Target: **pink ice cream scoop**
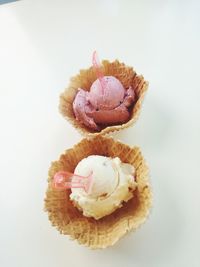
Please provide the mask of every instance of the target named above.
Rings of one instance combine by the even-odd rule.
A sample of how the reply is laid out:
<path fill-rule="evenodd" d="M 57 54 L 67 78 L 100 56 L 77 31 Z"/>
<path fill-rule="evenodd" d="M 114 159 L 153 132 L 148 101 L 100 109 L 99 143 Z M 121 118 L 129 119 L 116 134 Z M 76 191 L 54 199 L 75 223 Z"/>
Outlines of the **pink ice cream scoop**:
<path fill-rule="evenodd" d="M 94 81 L 91 87 L 89 92 L 79 88 L 74 100 L 73 105 L 73 109 L 76 119 L 86 126 L 94 130 L 100 130 L 99 125 L 109 125 L 126 122 L 129 117 L 129 113 L 128 108 L 132 105 L 135 100 L 135 93 L 132 87 L 130 87 L 126 90 L 121 83 L 116 77 L 112 76 L 104 76 L 101 70 L 101 67 L 97 55 L 96 50 L 93 54 L 93 66 L 96 72 L 98 79 Z"/>
<path fill-rule="evenodd" d="M 88 127 L 95 130 L 99 130 L 99 125 L 109 125 L 126 122 L 129 118 L 129 113 L 128 108 L 132 105 L 135 100 L 135 93 L 132 87 L 130 87 L 126 90 L 123 86 L 119 80 L 112 76 L 104 76 L 105 86 L 104 91 L 98 78 L 92 85 L 89 92 L 82 89 L 79 89 L 73 103 L 73 108 L 76 119 Z"/>
<path fill-rule="evenodd" d="M 97 109 L 104 110 L 109 110 L 113 109 L 118 106 L 123 102 L 124 96 L 126 91 L 123 86 L 119 80 L 112 76 L 104 76 L 104 81 L 105 87 L 102 93 L 102 87 L 100 82 L 98 78 L 92 85 L 90 89 L 90 91 L 88 95 L 88 99 L 92 106 Z"/>

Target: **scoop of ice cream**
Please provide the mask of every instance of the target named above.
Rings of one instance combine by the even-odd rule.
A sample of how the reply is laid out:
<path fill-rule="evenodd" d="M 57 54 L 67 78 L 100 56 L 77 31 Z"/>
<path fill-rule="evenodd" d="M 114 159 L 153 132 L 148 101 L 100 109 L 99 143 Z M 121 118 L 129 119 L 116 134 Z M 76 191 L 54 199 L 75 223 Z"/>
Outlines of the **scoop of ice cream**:
<path fill-rule="evenodd" d="M 74 100 L 73 105 L 73 109 L 77 120 L 84 123 L 86 126 L 95 130 L 99 129 L 98 128 L 98 127 L 94 121 L 95 120 L 91 117 L 87 115 L 87 112 L 91 110 L 89 109 L 88 108 L 88 104 L 89 104 L 87 100 L 88 92 L 82 89 L 79 89 L 77 94 Z"/>
<path fill-rule="evenodd" d="M 113 124 L 122 122 L 126 121 L 129 117 L 129 113 L 127 109 L 124 105 L 121 105 L 111 110 L 92 110 L 88 111 L 88 116 L 91 116 L 97 125 L 98 124 Z"/>
<path fill-rule="evenodd" d="M 125 90 L 123 86 L 120 81 L 113 76 L 103 76 L 105 87 L 103 89 L 99 79 L 95 80 L 92 85 L 90 89 L 90 94 L 89 92 L 88 99 L 89 101 L 93 106 L 96 109 L 112 110 L 113 109 L 120 105 L 123 101 L 125 93 Z"/>
<path fill-rule="evenodd" d="M 109 125 L 126 122 L 129 118 L 129 112 L 128 108 L 132 105 L 135 100 L 135 93 L 132 87 L 129 87 L 126 91 L 123 86 L 119 80 L 112 76 L 104 76 L 104 87 L 102 87 L 101 83 L 98 78 L 92 85 L 89 92 L 79 88 L 76 96 L 73 103 L 73 108 L 76 119 L 88 127 L 94 130 L 100 130 L 99 125 Z"/>
<path fill-rule="evenodd" d="M 123 201 L 127 202 L 131 198 L 133 197 L 133 192 L 136 186 L 136 182 L 134 180 L 134 167 L 131 165 L 126 163 L 122 163 L 119 158 L 110 158 L 102 156 L 92 155 L 80 161 L 76 168 L 74 172 L 79 175 L 88 176 L 92 171 L 92 183 L 89 192 L 87 192 L 82 188 L 72 188 L 72 193 L 70 194 L 70 198 L 73 202 L 77 208 L 81 210 L 85 216 L 90 217 L 94 217 L 95 219 L 99 219 L 111 213 L 121 206 Z"/>

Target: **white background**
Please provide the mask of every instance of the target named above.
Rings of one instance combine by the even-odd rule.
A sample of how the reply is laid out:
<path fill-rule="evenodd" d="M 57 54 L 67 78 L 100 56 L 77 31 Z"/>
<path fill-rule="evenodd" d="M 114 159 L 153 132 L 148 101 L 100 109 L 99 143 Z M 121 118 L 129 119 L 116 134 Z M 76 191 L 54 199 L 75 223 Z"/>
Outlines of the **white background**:
<path fill-rule="evenodd" d="M 68 266 L 151 267 L 200 267 L 200 173 L 199 169 L 200 131 L 200 86 L 199 82 L 200 60 L 200 1 L 127 1 L 94 1 L 90 0 L 76 1 L 26 0 L 0 6 L 0 149 L 1 153 L 0 164 L 0 267 L 64 267 Z M 91 65 L 91 54 L 96 49 L 100 57 L 112 60 L 116 58 L 132 66 L 151 83 L 145 100 L 140 118 L 135 126 L 119 134 L 115 137 L 131 145 L 139 145 L 150 167 L 152 184 L 154 193 L 154 205 L 148 221 L 138 231 L 127 236 L 112 248 L 93 251 L 79 245 L 65 236 L 60 235 L 51 225 L 43 211 L 47 174 L 51 161 L 56 160 L 63 151 L 81 140 L 81 136 L 61 116 L 58 111 L 59 95 L 68 83 L 71 76 L 77 73 L 80 68 L 85 68 Z"/>

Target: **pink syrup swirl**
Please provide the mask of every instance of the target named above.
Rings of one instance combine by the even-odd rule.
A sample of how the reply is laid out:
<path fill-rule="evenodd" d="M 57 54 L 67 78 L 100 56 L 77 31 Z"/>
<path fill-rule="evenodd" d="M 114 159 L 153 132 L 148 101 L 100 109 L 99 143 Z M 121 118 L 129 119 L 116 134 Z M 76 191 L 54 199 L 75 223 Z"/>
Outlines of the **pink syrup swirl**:
<path fill-rule="evenodd" d="M 65 171 L 59 171 L 54 175 L 52 184 L 53 188 L 62 190 L 64 189 L 79 188 L 83 188 L 87 194 L 90 190 L 92 185 L 92 172 L 87 176 L 82 176 L 72 173 Z"/>
<path fill-rule="evenodd" d="M 102 94 L 104 94 L 104 91 L 106 87 L 106 82 L 104 78 L 103 71 L 102 73 L 101 67 L 100 60 L 99 62 L 98 56 L 96 51 L 93 52 L 92 60 L 93 68 L 95 69 L 96 73 L 101 85 L 102 89 Z"/>

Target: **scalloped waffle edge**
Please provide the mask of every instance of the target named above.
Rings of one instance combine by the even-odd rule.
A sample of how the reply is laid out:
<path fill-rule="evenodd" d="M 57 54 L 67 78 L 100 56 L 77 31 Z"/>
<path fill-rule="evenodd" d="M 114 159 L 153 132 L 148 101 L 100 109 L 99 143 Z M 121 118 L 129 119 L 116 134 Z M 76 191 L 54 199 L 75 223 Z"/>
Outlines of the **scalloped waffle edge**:
<path fill-rule="evenodd" d="M 60 96 L 60 100 L 59 107 L 60 112 L 80 133 L 84 135 L 90 136 L 104 135 L 113 132 L 122 130 L 131 126 L 136 122 L 139 116 L 141 109 L 143 100 L 146 92 L 148 88 L 148 82 L 144 80 L 143 76 L 138 76 L 132 67 L 127 66 L 123 63 L 121 63 L 117 60 L 110 62 L 107 60 L 102 61 L 104 75 L 114 76 L 119 79 L 125 88 L 132 86 L 135 90 L 137 96 L 137 100 L 130 112 L 130 118 L 127 122 L 122 124 L 104 127 L 101 131 L 97 132 L 94 131 L 82 124 L 75 118 L 73 110 L 73 102 L 79 88 L 89 91 L 90 88 L 93 82 L 97 79 L 96 74 L 93 69 L 93 67 L 86 69 L 82 69 L 79 74 L 71 78 L 69 85 L 65 90 Z"/>
<path fill-rule="evenodd" d="M 132 230 L 135 230 L 147 219 L 152 201 L 152 194 L 149 182 L 149 171 L 144 159 L 139 148 L 135 147 L 132 148 L 111 138 L 100 136 L 88 139 L 86 138 L 72 148 L 65 151 L 60 157 L 58 161 L 53 161 L 49 170 L 48 187 L 46 192 L 45 205 L 45 209 L 48 213 L 49 219 L 54 227 L 55 226 L 61 234 L 69 235 L 72 239 L 76 239 L 80 243 L 93 249 L 104 248 L 114 245 L 119 239 Z M 55 173 L 62 170 L 73 172 L 78 162 L 89 155 L 102 155 L 110 157 L 119 157 L 122 162 L 126 162 L 133 165 L 136 171 L 136 180 L 138 185 L 133 198 L 126 203 L 120 208 L 111 214 L 102 218 L 97 220 L 83 216 L 81 212 L 76 208 L 73 205 L 69 198 L 70 190 L 57 191 L 51 187 L 51 182 Z"/>

